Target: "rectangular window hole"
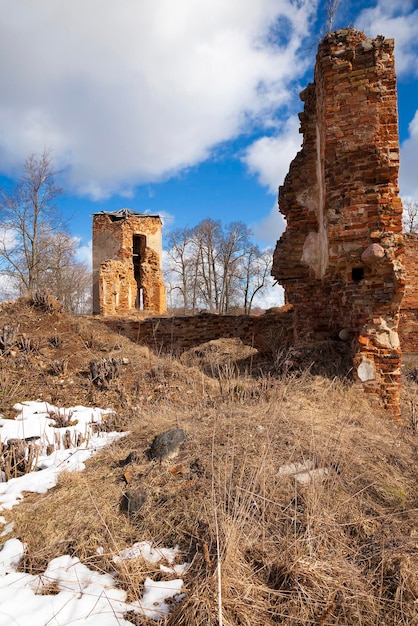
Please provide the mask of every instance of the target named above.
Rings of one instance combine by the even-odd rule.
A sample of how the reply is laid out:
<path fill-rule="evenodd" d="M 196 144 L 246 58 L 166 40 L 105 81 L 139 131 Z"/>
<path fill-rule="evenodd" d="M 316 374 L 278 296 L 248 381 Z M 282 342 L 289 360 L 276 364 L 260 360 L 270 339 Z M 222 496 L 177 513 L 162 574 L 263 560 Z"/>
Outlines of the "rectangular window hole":
<path fill-rule="evenodd" d="M 354 267 L 351 272 L 352 280 L 355 282 L 360 282 L 364 277 L 364 268 L 362 267 Z"/>

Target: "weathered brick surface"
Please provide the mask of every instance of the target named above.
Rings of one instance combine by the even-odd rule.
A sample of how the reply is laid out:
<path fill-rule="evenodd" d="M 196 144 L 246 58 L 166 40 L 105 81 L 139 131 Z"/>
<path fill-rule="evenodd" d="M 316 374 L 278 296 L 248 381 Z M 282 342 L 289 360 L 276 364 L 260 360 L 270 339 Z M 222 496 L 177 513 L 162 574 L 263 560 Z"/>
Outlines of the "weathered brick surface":
<path fill-rule="evenodd" d="M 128 337 L 133 341 L 141 343 L 159 351 L 169 351 L 180 352 L 214 339 L 225 338 L 240 338 L 244 344 L 252 346 L 263 352 L 280 349 L 288 345 L 293 335 L 293 312 L 292 307 L 286 306 L 273 313 L 268 313 L 258 316 L 241 315 L 239 316 L 204 313 L 194 316 L 166 318 L 162 317 L 139 320 L 126 318 L 110 319 L 104 320 L 112 329 Z"/>
<path fill-rule="evenodd" d="M 126 314 L 138 308 L 151 312 L 166 313 L 166 297 L 161 265 L 162 247 L 161 221 L 159 217 L 139 214 L 128 210 L 112 213 L 101 212 L 93 215 L 93 313 L 105 315 Z M 136 237 L 137 244 L 133 244 Z"/>
<path fill-rule="evenodd" d="M 287 221 L 287 227 L 275 250 L 272 274 L 285 287 L 286 301 L 294 306 L 294 343 L 299 344 L 329 338 L 343 337 L 352 343 L 354 371 L 366 392 L 379 394 L 388 410 L 397 417 L 400 413 L 399 396 L 401 355 L 398 336 L 399 310 L 405 287 L 405 279 L 401 259 L 404 248 L 402 234 L 402 205 L 398 195 L 399 146 L 398 142 L 396 81 L 392 40 L 381 37 L 372 40 L 354 29 L 345 29 L 327 35 L 319 45 L 314 80 L 301 94 L 305 109 L 300 115 L 303 146 L 293 162 L 279 194 L 279 207 Z"/>
<path fill-rule="evenodd" d="M 405 247 L 404 258 L 404 263 L 406 275 L 406 283 L 405 294 L 401 306 L 401 311 L 418 311 L 418 233 L 404 233 L 404 243 Z"/>
<path fill-rule="evenodd" d="M 401 305 L 401 312 L 399 326 L 399 332 L 402 350 L 405 352 L 418 352 L 418 233 L 404 233 L 404 239 L 405 247 L 404 262 L 406 273 L 406 284 L 405 295 Z"/>

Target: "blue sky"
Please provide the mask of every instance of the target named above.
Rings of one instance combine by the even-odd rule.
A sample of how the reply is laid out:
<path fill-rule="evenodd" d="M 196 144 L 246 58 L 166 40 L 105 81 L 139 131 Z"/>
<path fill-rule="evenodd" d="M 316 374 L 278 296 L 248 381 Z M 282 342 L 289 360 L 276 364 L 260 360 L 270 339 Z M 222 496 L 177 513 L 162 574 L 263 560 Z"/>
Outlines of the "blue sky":
<path fill-rule="evenodd" d="M 91 212 L 126 208 L 165 215 L 165 229 L 192 226 L 208 216 L 226 222 L 240 219 L 252 227 L 258 243 L 273 246 L 284 227 L 277 209 L 277 189 L 301 143 L 297 113 L 303 109 L 298 94 L 312 78 L 317 44 L 325 28 L 325 3 L 312 0 L 89 0 L 0 0 L 1 19 L 0 26 L 0 183 L 5 184 L 19 174 L 19 166 L 28 155 L 50 147 L 66 194 L 58 204 L 64 215 L 72 215 L 70 228 L 86 256 L 91 235 Z M 355 26 L 370 36 L 394 37 L 398 76 L 401 156 L 400 194 L 418 199 L 418 0 L 340 0 L 333 28 Z"/>

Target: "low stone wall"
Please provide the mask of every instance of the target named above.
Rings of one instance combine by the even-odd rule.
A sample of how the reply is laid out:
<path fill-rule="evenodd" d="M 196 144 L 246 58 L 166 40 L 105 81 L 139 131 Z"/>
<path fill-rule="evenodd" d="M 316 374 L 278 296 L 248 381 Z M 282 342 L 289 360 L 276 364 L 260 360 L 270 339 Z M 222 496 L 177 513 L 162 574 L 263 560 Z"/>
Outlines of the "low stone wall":
<path fill-rule="evenodd" d="M 293 311 L 291 306 L 287 306 L 258 316 L 239 315 L 221 315 L 206 313 L 193 316 L 177 317 L 157 317 L 140 320 L 127 318 L 117 319 L 105 317 L 104 322 L 113 330 L 129 338 L 133 341 L 147 346 L 158 352 L 165 352 L 170 351 L 178 353 L 211 340 L 222 338 L 239 338 L 244 344 L 252 346 L 263 352 L 267 352 L 291 344 L 293 336 Z"/>

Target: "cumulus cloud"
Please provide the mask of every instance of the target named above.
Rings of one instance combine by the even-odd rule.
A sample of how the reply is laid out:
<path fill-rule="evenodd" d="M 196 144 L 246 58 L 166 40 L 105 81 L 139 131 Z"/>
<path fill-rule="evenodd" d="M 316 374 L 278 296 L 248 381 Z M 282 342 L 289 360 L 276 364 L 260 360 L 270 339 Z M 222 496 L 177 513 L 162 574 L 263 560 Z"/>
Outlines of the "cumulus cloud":
<path fill-rule="evenodd" d="M 288 102 L 288 84 L 302 74 L 305 67 L 300 47 L 316 8 L 316 2 L 309 0 L 186 0 L 177 3 L 170 0 L 74 0 L 70 2 L 14 0 L 0 0 L 0 55 L 8 61 L 0 65 L 2 96 L 0 107 L 0 171 L 8 173 L 29 154 L 51 147 L 73 190 L 97 199 L 116 193 L 129 195 L 132 186 L 149 181 L 157 181 L 206 158 L 215 145 L 235 136 L 257 119 L 268 117 L 273 109 Z"/>
<path fill-rule="evenodd" d="M 78 262 L 85 263 L 89 270 L 93 269 L 92 268 L 92 240 L 90 239 L 86 244 L 82 245 L 79 238 L 73 238 L 77 241 L 76 258 Z"/>
<path fill-rule="evenodd" d="M 18 297 L 19 293 L 9 276 L 0 272 L 0 302 L 9 299 L 14 299 Z"/>
<path fill-rule="evenodd" d="M 404 197 L 408 196 L 418 200 L 417 160 L 418 148 L 418 110 L 417 110 L 414 117 L 409 126 L 409 137 L 403 143 L 401 147 L 400 185 L 401 193 Z"/>
<path fill-rule="evenodd" d="M 301 146 L 301 136 L 299 133 L 299 119 L 295 116 L 288 119 L 283 125 L 277 134 L 273 136 L 266 136 L 261 138 L 248 147 L 244 156 L 243 160 L 251 173 L 255 174 L 258 178 L 260 183 L 265 186 L 273 193 L 277 193 L 277 189 L 283 182 L 284 178 L 288 171 L 290 163 L 293 159 Z"/>
<path fill-rule="evenodd" d="M 376 6 L 362 11 L 357 20 L 355 26 L 372 37 L 382 34 L 386 37 L 395 38 L 396 68 L 399 76 L 409 73 L 418 77 L 418 43 L 416 34 L 418 30 L 418 9 L 415 0 L 378 0 Z"/>
<path fill-rule="evenodd" d="M 299 132 L 299 119 L 295 116 L 288 119 L 279 129 L 276 135 L 262 137 L 248 147 L 242 159 L 249 171 L 258 178 L 260 184 L 264 186 L 277 198 L 278 188 L 283 182 L 292 161 L 301 146 L 301 136 Z M 276 201 L 268 215 L 259 222 L 251 225 L 252 232 L 257 239 L 270 245 L 274 245 L 285 228 L 285 222 L 283 217 L 280 213 Z"/>
<path fill-rule="evenodd" d="M 286 224 L 284 219 L 278 208 L 277 201 L 276 201 L 267 216 L 264 217 L 260 222 L 251 224 L 251 230 L 256 240 L 261 242 L 270 246 L 275 246 L 277 240 L 278 240 L 285 229 Z"/>

